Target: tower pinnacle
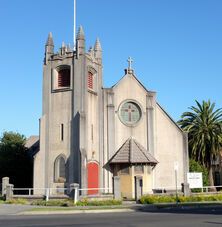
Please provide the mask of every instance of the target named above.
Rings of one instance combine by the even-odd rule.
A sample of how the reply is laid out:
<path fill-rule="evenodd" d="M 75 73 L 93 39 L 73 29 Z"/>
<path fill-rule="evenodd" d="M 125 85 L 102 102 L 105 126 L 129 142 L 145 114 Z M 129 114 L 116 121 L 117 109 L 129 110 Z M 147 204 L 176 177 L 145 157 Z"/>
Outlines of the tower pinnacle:
<path fill-rule="evenodd" d="M 98 38 L 97 38 L 94 46 L 95 58 L 97 58 L 101 64 L 102 58 L 102 50 L 100 42 Z"/>
<path fill-rule="evenodd" d="M 101 44 L 99 38 L 97 38 L 94 46 L 94 50 L 97 51 L 102 51 Z"/>
<path fill-rule="evenodd" d="M 47 41 L 46 42 L 46 46 L 54 46 L 53 37 L 52 38 L 52 34 L 51 31 L 48 35 Z"/>
<path fill-rule="evenodd" d="M 44 61 L 46 65 L 47 64 L 49 59 L 54 52 L 54 44 L 53 40 L 52 33 L 50 32 L 47 39 L 45 46 L 45 57 Z"/>
<path fill-rule="evenodd" d="M 85 40 L 85 37 L 84 32 L 82 26 L 80 26 L 78 32 L 77 36 L 77 40 Z"/>

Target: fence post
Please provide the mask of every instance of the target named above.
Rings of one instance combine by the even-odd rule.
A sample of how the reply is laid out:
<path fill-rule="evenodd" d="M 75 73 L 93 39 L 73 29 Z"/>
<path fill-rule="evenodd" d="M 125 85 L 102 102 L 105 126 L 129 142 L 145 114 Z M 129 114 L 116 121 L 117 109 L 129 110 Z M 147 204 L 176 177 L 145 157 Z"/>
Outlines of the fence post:
<path fill-rule="evenodd" d="M 114 176 L 113 179 L 113 189 L 114 199 L 119 199 L 117 200 L 121 199 L 120 183 L 120 177 L 118 176 Z"/>
<path fill-rule="evenodd" d="M 12 199 L 13 197 L 13 189 L 14 185 L 13 184 L 9 184 L 7 185 L 6 186 L 6 194 L 5 198 L 6 196 L 6 201 Z"/>
<path fill-rule="evenodd" d="M 79 198 L 79 184 L 77 183 L 72 183 L 74 184 L 70 184 L 70 197 L 72 197 L 74 201 L 74 205 L 75 204 L 78 202 Z"/>
<path fill-rule="evenodd" d="M 2 178 L 2 195 L 5 196 L 6 194 L 6 187 L 9 183 L 9 177 L 6 177 Z"/>
<path fill-rule="evenodd" d="M 49 201 L 49 188 L 46 188 L 45 195 L 45 200 L 48 201 Z"/>

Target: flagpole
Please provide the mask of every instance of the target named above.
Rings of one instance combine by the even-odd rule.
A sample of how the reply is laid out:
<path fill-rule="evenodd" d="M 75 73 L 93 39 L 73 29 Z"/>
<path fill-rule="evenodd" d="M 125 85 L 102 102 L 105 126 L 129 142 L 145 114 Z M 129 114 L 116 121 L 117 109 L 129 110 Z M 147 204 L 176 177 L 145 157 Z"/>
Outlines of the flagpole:
<path fill-rule="evenodd" d="M 74 0 L 74 9 L 73 7 L 74 12 L 73 25 L 73 46 L 74 44 L 73 49 L 75 52 L 76 48 L 76 0 Z"/>

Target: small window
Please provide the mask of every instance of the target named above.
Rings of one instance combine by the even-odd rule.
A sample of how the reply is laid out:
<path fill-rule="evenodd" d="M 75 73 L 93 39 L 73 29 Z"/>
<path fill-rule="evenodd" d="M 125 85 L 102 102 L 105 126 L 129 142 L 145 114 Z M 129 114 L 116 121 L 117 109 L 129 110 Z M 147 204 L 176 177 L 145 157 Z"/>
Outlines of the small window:
<path fill-rule="evenodd" d="M 93 129 L 94 131 L 93 127 L 93 123 L 91 126 L 91 139 L 93 142 L 94 134 L 93 131 L 94 133 Z"/>
<path fill-rule="evenodd" d="M 66 68 L 68 69 L 62 69 L 58 71 L 58 86 L 59 88 L 64 87 L 69 87 L 70 85 L 70 69 Z"/>
<path fill-rule="evenodd" d="M 123 174 L 128 175 L 130 173 L 129 166 L 127 165 L 122 165 L 124 166 L 120 166 L 120 174 Z"/>
<path fill-rule="evenodd" d="M 93 81 L 93 74 L 90 72 L 88 72 L 88 87 L 89 89 L 93 89 L 94 88 L 93 84 L 94 86 Z"/>
<path fill-rule="evenodd" d="M 64 183 L 66 180 L 65 168 L 66 170 L 65 165 L 65 160 L 63 156 L 60 156 L 56 158 L 54 166 L 55 182 L 62 183 Z"/>
<path fill-rule="evenodd" d="M 64 126 L 65 125 L 61 124 L 60 131 L 60 136 L 62 142 L 64 139 Z"/>
<path fill-rule="evenodd" d="M 143 167 L 142 165 L 138 165 L 134 166 L 134 173 L 137 174 L 142 174 L 144 172 Z"/>

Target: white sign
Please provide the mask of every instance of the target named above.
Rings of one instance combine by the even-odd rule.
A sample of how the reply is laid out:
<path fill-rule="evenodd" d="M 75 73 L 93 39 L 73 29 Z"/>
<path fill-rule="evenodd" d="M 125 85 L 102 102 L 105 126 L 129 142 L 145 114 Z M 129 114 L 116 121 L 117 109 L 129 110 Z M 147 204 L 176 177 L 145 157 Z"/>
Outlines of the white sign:
<path fill-rule="evenodd" d="M 189 186 L 191 189 L 194 188 L 202 188 L 203 186 L 202 173 L 200 172 L 201 173 L 193 172 L 188 172 L 187 175 L 187 180 L 189 184 Z"/>

